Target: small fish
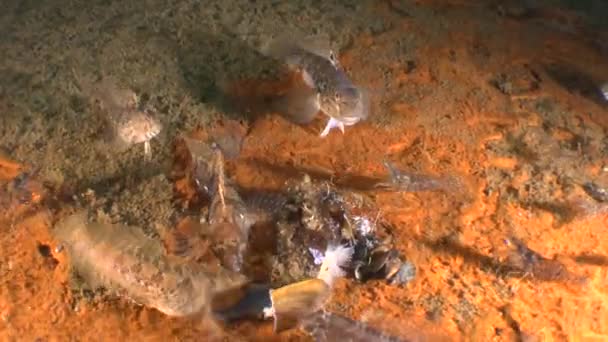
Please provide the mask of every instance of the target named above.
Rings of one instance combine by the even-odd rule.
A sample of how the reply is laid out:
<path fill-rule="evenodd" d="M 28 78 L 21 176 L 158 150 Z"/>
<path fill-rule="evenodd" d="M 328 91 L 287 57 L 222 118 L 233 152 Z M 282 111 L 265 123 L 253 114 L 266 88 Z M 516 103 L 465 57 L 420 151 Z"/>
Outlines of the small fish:
<path fill-rule="evenodd" d="M 301 71 L 305 83 L 309 88 L 303 87 L 295 88 L 281 99 L 277 106 L 281 108 L 284 113 L 298 123 L 306 123 L 312 120 L 319 110 L 330 118 L 320 136 L 325 138 L 333 128 L 338 128 L 344 133 L 344 126 L 351 126 L 368 117 L 369 111 L 369 101 L 367 92 L 361 88 L 354 85 L 340 65 L 333 51 L 319 43 L 311 40 L 296 38 L 290 35 L 283 35 L 269 42 L 262 50 L 264 54 L 285 62 L 291 70 Z"/>
<path fill-rule="evenodd" d="M 139 303 L 156 309 L 169 316 L 188 316 L 211 311 L 215 298 L 246 285 L 247 281 L 243 275 L 223 269 L 213 269 L 202 266 L 198 267 L 183 263 L 174 263 L 166 256 L 160 243 L 144 235 L 140 228 L 94 222 L 89 222 L 86 211 L 80 211 L 59 222 L 54 230 L 54 234 L 59 243 L 67 250 L 72 266 L 90 285 L 104 287 Z"/>
<path fill-rule="evenodd" d="M 153 117 L 149 111 L 145 111 L 135 110 L 137 111 L 125 112 L 114 120 L 114 137 L 111 141 L 115 143 L 119 146 L 129 146 L 142 143 L 144 144 L 144 153 L 147 159 L 151 157 L 151 148 L 150 141 L 158 135 L 162 128 L 160 122 Z"/>
<path fill-rule="evenodd" d="M 520 271 L 530 275 L 534 278 L 543 281 L 551 281 L 562 282 L 572 284 L 584 285 L 587 281 L 586 277 L 577 275 L 569 271 L 563 263 L 555 259 L 548 259 L 530 248 L 522 241 L 514 236 L 511 236 L 506 240 L 516 248 L 509 254 L 507 261 L 508 265 Z"/>
<path fill-rule="evenodd" d="M 452 177 L 435 177 L 431 176 L 406 172 L 399 170 L 389 161 L 385 160 L 383 163 L 385 167 L 389 172 L 389 182 L 387 183 L 381 182 L 376 184 L 376 188 L 391 188 L 397 191 L 413 192 L 424 191 L 431 191 L 442 190 L 447 191 L 456 189 L 460 186 L 459 179 Z"/>
<path fill-rule="evenodd" d="M 211 202 L 209 209 L 208 221 L 209 225 L 207 235 L 212 243 L 212 247 L 218 256 L 222 261 L 224 267 L 236 272 L 241 271 L 244 255 L 247 249 L 250 229 L 255 222 L 254 216 L 249 213 L 246 206 L 236 188 L 227 178 L 224 171 L 224 162 L 223 153 L 218 149 L 216 149 L 213 164 L 213 186 L 210 190 Z"/>
<path fill-rule="evenodd" d="M 153 110 L 150 108 L 144 108 L 140 105 L 138 96 L 132 90 L 119 88 L 114 80 L 110 78 L 105 78 L 97 82 L 81 78 L 74 72 L 78 87 L 80 88 L 82 93 L 91 99 L 97 101 L 102 109 L 106 112 L 106 120 L 108 124 L 106 128 L 106 140 L 112 148 L 120 150 L 127 148 L 135 144 L 144 143 L 144 153 L 147 160 L 151 157 L 151 150 L 150 141 L 160 133 L 162 129 L 162 125 L 155 117 Z"/>

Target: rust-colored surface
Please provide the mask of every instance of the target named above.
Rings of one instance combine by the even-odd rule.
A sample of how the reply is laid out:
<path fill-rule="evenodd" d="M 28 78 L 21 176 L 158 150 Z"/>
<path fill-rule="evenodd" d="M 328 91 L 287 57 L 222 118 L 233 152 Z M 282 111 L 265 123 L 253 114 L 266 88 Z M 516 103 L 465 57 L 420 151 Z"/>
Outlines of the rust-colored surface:
<path fill-rule="evenodd" d="M 608 104 L 580 88 L 583 77 L 558 77 L 567 67 L 592 76 L 592 82 L 608 81 L 608 59 L 595 49 L 588 32 L 578 29 L 578 22 L 565 12 L 545 11 L 535 20 L 557 22 L 569 31 L 550 30 L 519 18 L 499 17 L 488 34 L 476 26 L 475 18 L 445 14 L 450 29 L 442 36 L 415 50 L 416 67 L 411 68 L 404 62 L 377 58 L 377 68 L 368 68 L 348 50 L 339 59 L 369 88 L 385 84 L 377 70 L 389 70 L 388 86 L 418 96 L 405 98 L 394 94 L 383 103 L 375 102 L 372 114 L 382 118 L 347 128 L 345 135 L 333 131 L 325 140 L 317 137 L 325 122 L 320 119 L 302 128 L 272 113 L 258 117 L 249 127 L 240 156 L 229 163 L 228 172 L 245 188 L 279 189 L 287 178 L 307 173 L 320 178 L 348 179 L 385 176 L 382 160 L 389 155 L 401 168 L 431 175 L 458 175 L 466 186 L 456 192 L 376 193 L 374 198 L 385 220 L 391 223 L 399 251 L 418 269 L 414 282 L 398 288 L 376 280 L 361 285 L 352 280 L 339 281 L 329 306 L 357 319 L 368 319 L 376 326 L 400 336 L 439 336 L 448 340 L 495 341 L 608 341 L 608 205 L 596 202 L 578 187 L 534 187 L 530 180 L 546 169 L 570 169 L 585 152 L 589 156 L 581 166 L 577 182 L 596 180 L 607 186 L 605 136 L 590 136 L 608 129 Z M 38 205 L 31 214 L 0 216 L 0 335 L 3 340 L 175 340 L 200 340 L 209 332 L 208 323 L 182 319 L 171 319 L 126 301 L 75 302 L 67 287 L 68 269 L 65 253 L 57 252 L 50 234 L 54 213 Z M 352 43 L 380 53 L 403 36 L 427 32 L 404 16 L 397 26 L 381 34 L 357 36 Z M 227 327 L 229 333 L 247 340 L 298 340 L 306 338 L 295 331 L 274 337 L 271 323 L 245 322 Z M 508 238 L 515 236 L 547 260 L 523 272 L 505 272 L 517 256 Z M 185 148 L 176 142 L 176 197 L 195 202 L 192 182 L 180 172 L 188 161 Z M 255 92 L 279 93 L 290 82 L 261 85 L 246 81 L 230 85 L 233 94 L 245 97 Z M 509 143 L 516 137 L 538 128 L 546 134 L 538 141 L 554 148 L 530 152 Z M 576 128 L 567 120 L 560 124 L 546 111 L 529 104 L 545 99 L 557 104 L 578 121 Z M 16 177 L 21 165 L 0 154 L 0 181 Z M 581 127 L 600 127 L 582 138 L 603 142 L 603 147 L 584 145 L 570 149 L 581 136 Z M 421 5 L 435 7 L 438 11 L 467 5 L 460 1 L 420 1 Z M 500 92 L 492 83 L 500 73 L 511 79 L 508 91 Z M 375 10 L 384 16 L 397 1 L 384 1 Z M 541 192 L 547 191 L 545 206 L 533 205 Z M 215 130 L 201 128 L 192 135 L 201 138 Z M 558 173 L 543 179 L 548 184 L 560 183 Z M 538 276 L 546 273 L 560 276 Z"/>

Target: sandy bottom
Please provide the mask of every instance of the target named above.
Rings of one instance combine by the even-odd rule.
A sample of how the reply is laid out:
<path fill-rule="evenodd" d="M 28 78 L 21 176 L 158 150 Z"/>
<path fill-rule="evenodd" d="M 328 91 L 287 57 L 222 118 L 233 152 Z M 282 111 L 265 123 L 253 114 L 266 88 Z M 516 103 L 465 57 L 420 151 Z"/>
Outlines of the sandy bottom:
<path fill-rule="evenodd" d="M 608 79 L 608 31 L 590 30 L 574 12 L 549 8 L 527 13 L 517 6 L 479 6 L 466 1 L 419 1 L 406 7 L 399 1 L 379 1 L 370 7 L 379 22 L 358 33 L 338 57 L 356 81 L 372 90 L 373 108 L 370 120 L 320 139 L 318 135 L 326 121 L 320 118 L 308 126 L 296 126 L 273 112 L 251 119 L 240 156 L 229 164 L 229 173 L 242 187 L 277 188 L 287 179 L 306 172 L 318 178 L 345 179 L 349 176 L 386 176 L 381 160 L 388 158 L 404 171 L 458 177 L 463 185 L 452 192 L 370 193 L 386 221 L 392 224 L 398 250 L 416 266 L 416 279 L 404 286 L 392 286 L 381 280 L 361 284 L 345 278 L 339 282 L 328 308 L 359 320 L 364 320 L 396 336 L 442 336 L 448 340 L 495 341 L 608 341 L 608 204 L 590 196 L 583 185 L 591 181 L 599 187 L 608 187 L 608 102 L 599 94 L 599 86 Z M 85 300 L 70 289 L 69 267 L 64 253 L 56 253 L 50 229 L 62 212 L 41 202 L 38 187 L 29 186 L 0 194 L 0 244 L 0 335 L 3 340 L 65 341 L 70 340 L 201 340 L 206 333 L 206 325 L 186 319 L 168 319 L 158 312 L 121 300 Z M 0 179 L 5 182 L 19 175 L 20 170 L 37 167 L 34 158 L 4 141 L 0 159 Z M 296 331 L 273 337 L 271 324 L 246 322 L 228 326 L 226 330 L 247 340 L 299 340 L 307 338 Z M 547 261 L 524 263 L 523 272 L 509 272 L 508 261 L 517 256 L 510 238 L 515 236 Z M 284 84 L 246 79 L 231 84 L 233 95 L 246 97 L 254 93 L 280 92 Z M 11 111 L 9 90 L 1 96 L 0 114 Z M 183 180 L 169 178 L 180 196 L 189 196 Z M 34 193 L 29 202 L 20 201 L 14 193 Z M 172 147 L 158 157 L 172 159 Z"/>

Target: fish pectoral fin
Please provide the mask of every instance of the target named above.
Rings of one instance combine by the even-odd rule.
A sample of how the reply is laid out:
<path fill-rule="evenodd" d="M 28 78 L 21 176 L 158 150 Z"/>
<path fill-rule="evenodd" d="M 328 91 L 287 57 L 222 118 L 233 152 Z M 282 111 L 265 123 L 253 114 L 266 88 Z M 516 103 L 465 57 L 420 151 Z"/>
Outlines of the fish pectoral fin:
<path fill-rule="evenodd" d="M 303 81 L 304 81 L 306 85 L 313 89 L 315 88 L 315 83 L 310 73 L 303 69 L 301 71 Z"/>
<path fill-rule="evenodd" d="M 290 121 L 297 124 L 306 124 L 312 121 L 320 109 L 320 107 L 316 93 L 312 89 L 305 87 L 297 87 L 292 89 L 286 94 L 273 102 L 273 110 L 275 110 L 281 114 Z"/>
<path fill-rule="evenodd" d="M 340 121 L 333 118 L 330 118 L 323 131 L 321 132 L 320 137 L 324 137 L 328 135 L 330 131 L 334 128 L 339 128 L 344 135 L 345 130 L 344 125 L 345 124 Z"/>

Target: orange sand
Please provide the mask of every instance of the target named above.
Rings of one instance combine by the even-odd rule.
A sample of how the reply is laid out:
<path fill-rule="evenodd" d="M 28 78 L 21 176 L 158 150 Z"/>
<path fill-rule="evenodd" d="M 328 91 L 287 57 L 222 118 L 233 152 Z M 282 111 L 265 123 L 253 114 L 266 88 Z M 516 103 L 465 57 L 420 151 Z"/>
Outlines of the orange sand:
<path fill-rule="evenodd" d="M 320 120 L 304 127 L 293 125 L 275 114 L 262 115 L 251 126 L 241 155 L 228 169 L 242 186 L 261 188 L 278 188 L 286 178 L 306 171 L 324 177 L 351 175 L 375 177 L 384 174 L 381 159 L 388 154 L 403 168 L 434 175 L 443 174 L 462 176 L 467 187 L 456 193 L 380 193 L 374 197 L 386 220 L 393 225 L 397 247 L 417 268 L 416 280 L 404 287 L 394 287 L 378 281 L 359 284 L 347 279 L 339 283 L 330 307 L 362 320 L 371 313 L 379 317 L 371 322 L 397 335 L 412 336 L 413 332 L 459 340 L 482 341 L 608 341 L 608 244 L 606 212 L 579 216 L 559 226 L 553 213 L 501 200 L 497 192 L 483 194 L 488 182 L 482 171 L 496 169 L 510 174 L 530 162 L 522 156 L 499 156 L 486 149 L 489 143 L 504 141 L 508 134 L 524 127 L 537 127 L 543 123 L 540 113 L 520 111 L 520 102 L 546 97 L 555 98 L 580 114 L 580 119 L 608 128 L 608 108 L 566 89 L 543 74 L 539 89 L 506 96 L 488 84 L 493 75 L 519 69 L 524 63 L 533 67 L 557 60 L 574 64 L 583 69 L 592 66 L 596 76 L 608 80 L 608 59 L 603 58 L 576 34 L 549 31 L 524 21 L 500 19 L 493 36 L 479 34 L 474 18 L 447 16 L 451 29 L 443 41 L 421 46 L 416 52 L 417 68 L 408 72 L 402 63 L 378 58 L 378 67 L 392 69 L 392 86 L 425 87 L 433 89 L 414 102 L 396 98 L 384 104 L 374 103 L 373 114 L 390 118 L 390 124 L 363 123 L 347 129 L 345 135 L 333 131 L 324 141 L 317 136 L 325 122 Z M 3 340 L 128 340 L 200 340 L 206 331 L 202 323 L 170 318 L 122 300 L 74 304 L 66 284 L 68 275 L 63 253 L 56 253 L 48 230 L 55 217 L 42 206 L 25 215 L 9 215 L 0 222 L 0 332 Z M 587 277 L 588 283 L 570 285 L 524 277 L 498 276 L 498 270 L 507 250 L 504 239 L 513 232 L 544 257 L 561 261 L 570 272 Z M 405 17 L 391 30 L 377 36 L 363 35 L 353 43 L 378 52 L 403 35 L 415 35 L 419 29 Z M 230 327 L 230 331 L 253 340 L 299 340 L 305 338 L 296 332 L 272 337 L 271 325 L 246 322 Z M 371 86 L 382 84 L 375 68 L 367 68 L 348 50 L 339 58 L 346 67 L 358 72 L 357 79 Z M 0 179 L 15 177 L 20 165 L 0 156 Z M 423 5 L 444 9 L 465 6 L 466 1 L 418 1 Z M 281 89 L 246 82 L 239 85 L 245 95 L 253 86 L 259 91 L 277 92 Z M 182 178 L 175 185 L 183 197 L 191 198 L 190 183 Z M 566 128 L 553 132 L 552 139 L 561 141 L 573 139 Z M 485 62 L 471 46 L 483 46 L 493 57 Z M 510 181 L 516 189 L 529 178 L 523 172 Z M 465 93 L 440 84 L 446 81 L 466 89 Z M 388 1 L 378 4 L 378 12 L 388 14 Z M 44 246 L 51 247 L 49 256 L 38 253 Z M 515 87 L 526 88 L 528 81 L 519 79 Z M 597 160 L 595 175 L 606 160 Z M 475 89 L 484 89 L 483 97 L 475 96 Z M 437 243 L 448 235 L 453 243 Z M 558 16 L 568 25 L 566 11 Z M 450 61 L 449 54 L 456 55 L 456 62 Z"/>

